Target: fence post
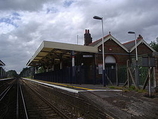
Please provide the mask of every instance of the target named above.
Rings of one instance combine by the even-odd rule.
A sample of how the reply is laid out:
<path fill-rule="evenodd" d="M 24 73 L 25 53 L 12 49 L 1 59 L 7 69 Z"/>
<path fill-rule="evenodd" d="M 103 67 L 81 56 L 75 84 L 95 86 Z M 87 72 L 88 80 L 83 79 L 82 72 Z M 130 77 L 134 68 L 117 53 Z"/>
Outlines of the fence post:
<path fill-rule="evenodd" d="M 148 73 L 149 77 L 149 97 L 151 97 L 151 71 L 150 73 L 151 70 L 149 66 L 149 72 L 148 70 L 149 75 Z"/>

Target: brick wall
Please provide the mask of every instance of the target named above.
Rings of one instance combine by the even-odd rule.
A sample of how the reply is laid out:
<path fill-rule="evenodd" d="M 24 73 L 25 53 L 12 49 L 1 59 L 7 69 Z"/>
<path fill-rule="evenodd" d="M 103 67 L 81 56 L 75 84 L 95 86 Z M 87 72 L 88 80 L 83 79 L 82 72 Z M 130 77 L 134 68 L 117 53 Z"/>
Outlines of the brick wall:
<path fill-rule="evenodd" d="M 142 43 L 137 47 L 138 55 L 144 55 L 145 54 L 152 55 L 152 52 L 154 52 L 143 43 Z M 133 50 L 131 54 L 135 54 L 135 50 Z"/>
<path fill-rule="evenodd" d="M 104 49 L 105 47 L 105 58 L 109 55 L 114 57 L 116 61 L 116 62 L 119 66 L 124 65 L 126 65 L 126 62 L 129 58 L 129 54 L 119 45 L 114 41 L 112 40 L 107 40 L 109 41 L 105 42 Z M 98 55 L 96 59 L 97 59 L 97 63 L 102 63 L 102 53 L 101 50 L 99 55 L 98 53 Z M 102 46 L 99 46 L 98 49 L 102 49 Z"/>

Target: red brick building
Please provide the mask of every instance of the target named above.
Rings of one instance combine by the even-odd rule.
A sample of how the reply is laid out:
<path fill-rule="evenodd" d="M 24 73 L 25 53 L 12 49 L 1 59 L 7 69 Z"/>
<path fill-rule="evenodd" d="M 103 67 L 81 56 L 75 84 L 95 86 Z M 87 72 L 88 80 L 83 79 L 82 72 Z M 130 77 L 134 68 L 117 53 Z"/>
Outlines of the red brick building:
<path fill-rule="evenodd" d="M 135 70 L 134 68 L 136 56 L 135 45 L 135 40 L 131 41 L 128 42 L 123 44 L 121 43 L 109 33 L 108 35 L 104 37 L 104 43 L 105 69 L 107 76 L 107 78 L 111 80 L 112 83 L 116 83 L 116 84 L 120 83 L 124 83 L 127 78 L 126 72 L 127 68 L 127 62 L 128 60 L 128 65 L 129 67 L 133 67 L 133 70 Z M 140 80 L 139 83 L 143 85 L 144 81 L 147 76 L 147 72 L 148 68 L 143 66 L 142 63 L 144 62 L 143 59 L 146 58 L 154 58 L 153 53 L 156 52 L 156 51 L 148 45 L 140 34 L 136 40 L 136 45 L 138 53 L 138 63 Z M 98 53 L 95 54 L 95 64 L 97 67 L 98 70 L 101 64 L 102 66 L 102 39 L 97 40 L 93 42 L 90 41 L 92 41 L 91 38 L 89 31 L 90 30 L 85 30 L 85 45 L 95 47 L 98 49 Z M 153 85 L 156 85 L 156 80 L 158 80 L 157 73 L 158 72 L 156 67 L 154 67 L 153 70 L 154 70 L 153 77 Z M 101 77 L 101 75 L 99 76 L 99 71 L 98 71 L 97 76 L 99 77 Z M 153 59 L 156 60 L 156 59 L 157 58 Z M 87 37 L 89 36 L 90 38 Z"/>

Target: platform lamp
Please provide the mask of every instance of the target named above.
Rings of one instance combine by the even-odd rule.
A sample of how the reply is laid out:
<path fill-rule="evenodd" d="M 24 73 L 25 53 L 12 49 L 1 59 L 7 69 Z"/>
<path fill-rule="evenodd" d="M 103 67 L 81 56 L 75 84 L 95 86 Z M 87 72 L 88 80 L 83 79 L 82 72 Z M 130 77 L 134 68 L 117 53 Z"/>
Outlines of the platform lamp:
<path fill-rule="evenodd" d="M 135 54 L 136 60 L 135 64 L 136 62 L 135 67 L 135 78 L 137 89 L 139 86 L 139 82 L 138 79 L 139 81 L 138 70 L 138 54 L 137 47 L 137 43 L 136 39 L 137 41 L 136 37 L 136 33 L 132 31 L 129 31 L 128 34 L 134 34 L 135 36 Z"/>
<path fill-rule="evenodd" d="M 103 65 L 103 69 L 102 76 L 103 86 L 106 86 L 105 79 L 105 62 L 104 49 L 104 41 L 103 43 L 104 38 L 104 34 L 103 21 L 103 17 L 96 16 L 92 17 L 97 20 L 101 20 L 102 24 L 102 55 Z"/>

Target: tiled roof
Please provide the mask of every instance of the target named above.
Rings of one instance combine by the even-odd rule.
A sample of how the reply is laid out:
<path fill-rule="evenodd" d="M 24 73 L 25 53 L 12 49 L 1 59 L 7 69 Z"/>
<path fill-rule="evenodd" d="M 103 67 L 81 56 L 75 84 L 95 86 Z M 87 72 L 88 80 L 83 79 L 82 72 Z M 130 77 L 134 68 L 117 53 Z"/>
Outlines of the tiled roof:
<path fill-rule="evenodd" d="M 120 42 L 109 33 L 109 34 L 104 37 L 104 42 L 108 41 L 110 39 L 114 41 L 115 42 L 127 52 L 128 52 L 127 48 L 123 46 Z M 95 41 L 88 45 L 90 46 L 97 47 L 102 44 L 102 38 L 100 39 Z"/>
<path fill-rule="evenodd" d="M 135 40 L 130 41 L 125 43 L 123 43 L 123 47 L 124 46 L 129 50 L 131 50 L 135 45 Z M 137 41 L 137 45 L 142 39 L 143 38 L 137 38 L 136 43 Z"/>
<path fill-rule="evenodd" d="M 122 44 L 123 43 L 121 43 L 116 39 L 109 33 L 109 34 L 104 37 L 104 42 L 105 42 L 110 39 L 112 39 L 114 41 L 127 52 L 132 52 L 135 48 L 135 40 L 130 41 Z M 137 42 L 137 46 L 142 43 L 144 44 L 150 49 L 154 52 L 156 52 L 153 48 L 149 46 L 149 44 L 144 41 L 142 36 L 140 35 L 139 35 L 136 41 Z M 90 44 L 89 45 L 89 46 L 98 47 L 100 44 L 101 46 L 102 41 L 102 37 L 101 39 L 95 41 Z"/>
<path fill-rule="evenodd" d="M 89 46 L 95 46 L 101 42 L 102 40 L 102 38 L 99 39 L 89 44 Z M 109 34 L 105 36 L 104 39 L 112 35 L 110 34 Z"/>

